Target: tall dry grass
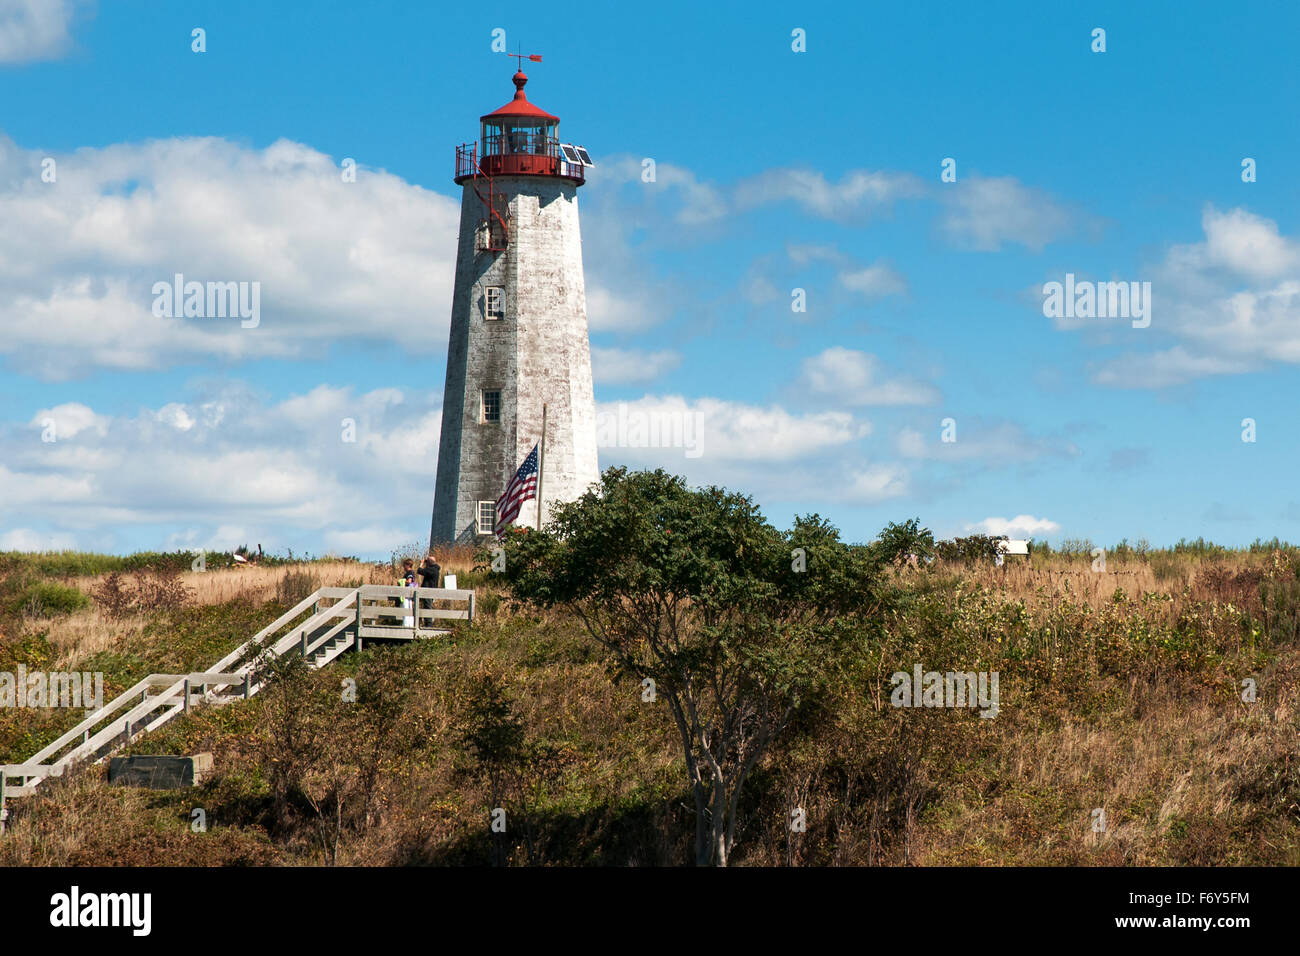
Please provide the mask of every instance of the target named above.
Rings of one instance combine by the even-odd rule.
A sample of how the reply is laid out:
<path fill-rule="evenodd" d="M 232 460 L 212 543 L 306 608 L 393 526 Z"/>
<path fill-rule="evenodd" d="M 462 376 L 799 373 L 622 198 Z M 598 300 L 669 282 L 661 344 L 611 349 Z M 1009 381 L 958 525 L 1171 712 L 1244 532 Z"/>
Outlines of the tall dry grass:
<path fill-rule="evenodd" d="M 1034 555 L 1031 560 L 1012 556 L 1000 568 L 989 563 L 969 567 L 956 563 L 937 562 L 932 568 L 902 567 L 896 572 L 905 583 L 915 583 L 928 573 L 952 574 L 1010 599 L 1034 603 L 1067 597 L 1099 609 L 1113 600 L 1118 588 L 1130 597 L 1140 597 L 1145 593 L 1168 594 L 1176 611 L 1192 594 L 1187 592 L 1209 574 L 1220 569 L 1235 574 L 1250 570 L 1265 571 L 1276 564 L 1278 556 L 1265 553 L 1236 552 L 1226 558 L 1209 558 L 1193 555 L 1154 555 L 1148 559 L 1107 557 L 1104 571 L 1093 571 L 1091 558 L 1054 554 L 1046 556 Z"/>
<path fill-rule="evenodd" d="M 46 639 L 55 652 L 54 670 L 74 669 L 81 661 L 98 653 L 110 651 L 121 646 L 127 641 L 140 635 L 148 623 L 148 615 L 134 615 L 123 618 L 114 618 L 94 606 L 88 609 L 41 623 L 42 629 L 47 630 Z"/>
<path fill-rule="evenodd" d="M 353 587 L 366 584 L 391 585 L 400 580 L 400 560 L 381 563 L 323 560 L 295 565 L 246 565 L 200 572 L 189 571 L 179 574 L 180 583 L 187 589 L 189 603 L 201 606 L 215 606 L 238 600 L 260 605 L 278 599 L 287 576 L 305 575 L 311 579 L 312 587 Z M 55 650 L 58 668 L 70 668 L 89 656 L 120 647 L 129 638 L 139 635 L 149 621 L 147 613 L 115 618 L 93 603 L 89 608 L 53 619 L 28 621 L 27 628 L 47 631 L 46 639 Z M 439 549 L 438 557 L 444 573 L 464 574 L 474 567 L 474 548 L 461 546 Z M 92 598 L 108 575 L 98 574 L 74 577 L 68 582 Z"/>
<path fill-rule="evenodd" d="M 1229 705 L 1209 694 L 1194 695 L 1159 681 L 1134 681 L 1127 720 L 1111 721 L 1068 719 L 1060 723 L 1007 721 L 987 730 L 997 739 L 989 798 L 948 803 L 942 825 L 920 828 L 919 863 L 940 865 L 971 864 L 1235 865 L 1254 862 L 1296 863 L 1295 845 L 1268 844 L 1266 835 L 1233 841 L 1231 833 L 1262 829 L 1258 819 L 1277 812 L 1269 803 L 1277 767 L 1292 758 L 1300 661 L 1292 652 L 1264 682 L 1271 691 L 1255 705 Z M 1093 811 L 1105 810 L 1105 831 L 1093 832 Z M 1276 781 L 1279 795 L 1285 795 L 1285 781 Z"/>
<path fill-rule="evenodd" d="M 192 602 L 204 606 L 221 604 L 238 599 L 261 603 L 275 599 L 281 582 L 288 573 L 307 573 L 320 582 L 318 587 L 340 587 L 367 584 L 393 584 L 400 575 L 400 562 L 395 566 L 390 563 L 373 564 L 338 560 L 310 562 L 299 565 L 246 565 L 200 572 L 188 571 L 180 575 L 181 582 L 189 590 Z M 445 556 L 438 554 L 444 573 L 463 573 L 473 567 L 472 549 L 448 549 Z M 72 584 L 88 595 L 93 595 L 107 575 L 89 575 L 71 579 Z"/>

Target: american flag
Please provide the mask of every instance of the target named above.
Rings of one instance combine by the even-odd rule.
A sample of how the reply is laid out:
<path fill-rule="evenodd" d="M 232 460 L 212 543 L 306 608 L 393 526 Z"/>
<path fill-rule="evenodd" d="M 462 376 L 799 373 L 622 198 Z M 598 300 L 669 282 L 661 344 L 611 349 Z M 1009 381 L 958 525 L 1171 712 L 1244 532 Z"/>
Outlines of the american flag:
<path fill-rule="evenodd" d="M 539 472 L 539 447 L 535 445 L 518 470 L 506 490 L 496 503 L 496 515 L 495 532 L 499 537 L 511 522 L 516 518 L 523 503 L 536 497 Z"/>

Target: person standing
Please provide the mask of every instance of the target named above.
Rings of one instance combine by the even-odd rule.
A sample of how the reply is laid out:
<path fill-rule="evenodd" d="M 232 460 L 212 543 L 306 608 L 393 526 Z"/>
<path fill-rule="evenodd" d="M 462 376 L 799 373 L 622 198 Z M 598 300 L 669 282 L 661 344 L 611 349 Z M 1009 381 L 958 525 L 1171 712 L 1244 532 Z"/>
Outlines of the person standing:
<path fill-rule="evenodd" d="M 441 568 L 437 562 L 435 553 L 431 551 L 425 558 L 421 567 L 418 572 L 421 588 L 439 588 L 441 580 Z"/>
<path fill-rule="evenodd" d="M 413 560 L 408 558 L 403 561 L 403 574 L 402 587 L 416 589 L 416 574 Z M 414 597 L 401 599 L 403 608 L 412 611 L 411 615 L 403 616 L 403 627 L 412 628 L 416 625 L 414 610 L 415 606 Z"/>
<path fill-rule="evenodd" d="M 430 551 L 426 556 L 421 567 L 418 572 L 421 588 L 439 588 L 441 584 L 441 571 L 434 552 Z M 432 611 L 434 604 L 433 599 L 427 598 L 421 598 L 418 603 L 419 609 Z M 432 616 L 430 615 L 429 623 L 432 624 Z"/>

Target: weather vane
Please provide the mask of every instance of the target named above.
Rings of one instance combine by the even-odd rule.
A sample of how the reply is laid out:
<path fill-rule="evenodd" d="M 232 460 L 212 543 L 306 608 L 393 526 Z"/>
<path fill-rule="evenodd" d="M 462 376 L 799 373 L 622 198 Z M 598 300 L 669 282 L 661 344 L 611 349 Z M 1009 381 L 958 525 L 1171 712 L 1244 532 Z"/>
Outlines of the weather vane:
<path fill-rule="evenodd" d="M 522 71 L 522 62 L 525 58 L 532 62 L 542 62 L 542 55 L 536 54 L 531 54 L 525 55 L 520 53 L 510 54 L 506 52 L 507 56 L 515 57 L 517 60 L 518 71 Z"/>

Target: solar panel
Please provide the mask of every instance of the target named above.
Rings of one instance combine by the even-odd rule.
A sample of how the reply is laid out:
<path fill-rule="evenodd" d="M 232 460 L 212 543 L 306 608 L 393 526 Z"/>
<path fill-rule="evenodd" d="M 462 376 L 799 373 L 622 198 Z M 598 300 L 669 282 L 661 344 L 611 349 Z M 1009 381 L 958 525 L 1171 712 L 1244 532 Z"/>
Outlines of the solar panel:
<path fill-rule="evenodd" d="M 581 165 L 582 161 L 574 147 L 567 144 L 561 144 L 560 147 L 566 161 L 572 164 Z"/>
<path fill-rule="evenodd" d="M 576 146 L 575 150 L 582 165 L 589 167 L 594 167 L 594 165 L 589 154 L 584 147 Z"/>

